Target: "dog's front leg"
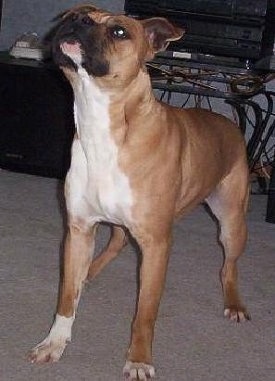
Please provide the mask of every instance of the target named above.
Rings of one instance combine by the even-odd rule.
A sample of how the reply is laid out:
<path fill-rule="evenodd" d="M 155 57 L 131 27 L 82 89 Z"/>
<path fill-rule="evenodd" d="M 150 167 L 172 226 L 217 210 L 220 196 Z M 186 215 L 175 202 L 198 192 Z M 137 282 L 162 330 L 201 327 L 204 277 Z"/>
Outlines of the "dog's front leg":
<path fill-rule="evenodd" d="M 55 320 L 47 337 L 30 352 L 29 357 L 30 361 L 38 363 L 51 362 L 58 361 L 62 354 L 67 344 L 71 339 L 71 333 L 72 327 L 75 317 L 76 310 L 80 296 L 83 283 L 87 276 L 88 270 L 91 262 L 94 249 L 94 242 L 96 225 L 89 229 L 81 227 L 77 225 L 70 224 L 65 243 L 64 263 L 63 274 L 60 284 L 60 291 L 57 312 Z"/>
<path fill-rule="evenodd" d="M 139 297 L 136 314 L 132 327 L 132 331 L 131 342 L 125 366 L 123 370 L 124 376 L 126 380 L 149 380 L 155 376 L 155 371 L 152 362 L 152 344 L 154 333 L 154 329 L 156 318 L 165 280 L 170 244 L 170 234 L 169 237 L 154 237 L 150 236 L 145 238 L 141 238 L 135 237 L 140 245 L 142 252 L 142 262 L 140 272 L 140 282 Z"/>

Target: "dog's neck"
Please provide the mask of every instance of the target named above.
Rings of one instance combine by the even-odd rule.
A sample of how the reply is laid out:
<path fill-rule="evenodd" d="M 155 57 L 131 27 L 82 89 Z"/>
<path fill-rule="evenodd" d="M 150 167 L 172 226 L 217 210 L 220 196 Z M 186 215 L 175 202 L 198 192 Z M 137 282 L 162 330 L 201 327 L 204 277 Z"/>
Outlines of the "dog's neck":
<path fill-rule="evenodd" d="M 152 90 L 150 78 L 148 74 L 145 70 L 141 69 L 138 74 L 126 87 L 116 90 L 111 96 L 110 112 L 112 116 L 112 128 L 119 140 L 123 143 L 127 136 L 130 137 L 131 133 L 137 132 L 144 127 L 143 118 L 147 118 L 158 105 Z"/>
<path fill-rule="evenodd" d="M 117 144 L 122 144 L 133 128 L 143 128 L 143 123 L 139 123 L 140 119 L 150 115 L 152 109 L 156 107 L 158 103 L 155 98 L 152 90 L 150 78 L 145 69 L 141 68 L 137 76 L 132 79 L 126 86 L 112 86 L 112 81 L 106 80 L 99 78 L 92 78 L 83 68 L 79 68 L 77 74 L 65 73 L 70 81 L 74 91 L 75 100 L 74 105 L 75 119 L 78 135 L 81 140 L 90 139 L 95 139 L 95 135 L 99 134 L 101 130 L 108 127 L 110 131 L 115 139 Z"/>

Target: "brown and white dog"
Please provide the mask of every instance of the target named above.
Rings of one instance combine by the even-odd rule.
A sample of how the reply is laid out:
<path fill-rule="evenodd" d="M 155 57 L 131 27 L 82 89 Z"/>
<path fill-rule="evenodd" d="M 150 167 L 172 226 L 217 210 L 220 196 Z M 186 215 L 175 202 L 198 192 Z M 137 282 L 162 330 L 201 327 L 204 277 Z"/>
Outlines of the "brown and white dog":
<path fill-rule="evenodd" d="M 169 42 L 181 38 L 183 31 L 173 26 L 164 18 L 153 18 L 140 21 L 121 15 L 114 15 L 90 5 L 83 5 L 64 13 L 56 29 L 53 44 L 54 59 L 70 82 L 74 92 L 74 111 L 76 131 L 72 147 L 71 166 L 66 178 L 65 191 L 68 219 L 68 230 L 65 244 L 64 273 L 61 280 L 59 301 L 55 320 L 47 337 L 30 352 L 31 361 L 39 363 L 58 360 L 71 338 L 71 331 L 83 283 L 87 278 L 96 275 L 110 259 L 114 258 L 125 244 L 125 229 L 136 240 L 142 252 L 142 262 L 140 270 L 140 286 L 137 309 L 132 328 L 131 340 L 123 376 L 128 380 L 147 380 L 154 377 L 155 372 L 152 362 L 152 343 L 158 308 L 165 280 L 173 222 L 176 218 L 186 213 L 205 200 L 220 223 L 220 239 L 224 248 L 225 258 L 221 275 L 224 298 L 224 315 L 234 321 L 244 321 L 250 317 L 239 299 L 236 262 L 244 249 L 246 241 L 246 228 L 245 219 L 248 197 L 248 173 L 245 144 L 237 126 L 223 116 L 201 109 L 179 109 L 162 103 L 155 99 L 145 64 L 156 52 L 166 48 Z M 113 234 L 108 246 L 99 258 L 92 262 L 96 229 L 101 220 L 113 224 Z"/>

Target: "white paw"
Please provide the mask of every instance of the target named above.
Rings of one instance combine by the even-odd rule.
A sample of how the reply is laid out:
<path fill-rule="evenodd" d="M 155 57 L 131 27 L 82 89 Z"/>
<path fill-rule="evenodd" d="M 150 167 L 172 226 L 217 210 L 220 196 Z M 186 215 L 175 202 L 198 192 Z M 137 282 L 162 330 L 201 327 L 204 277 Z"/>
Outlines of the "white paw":
<path fill-rule="evenodd" d="M 38 363 L 55 362 L 59 360 L 62 355 L 67 343 L 67 341 L 63 339 L 57 340 L 52 340 L 48 335 L 48 337 L 31 350 L 28 356 L 29 361 L 33 363 Z"/>
<path fill-rule="evenodd" d="M 125 380 L 128 381 L 145 381 L 153 379 L 155 376 L 155 370 L 153 366 L 149 364 L 135 362 L 127 361 L 123 369 L 123 375 Z"/>
<path fill-rule="evenodd" d="M 29 352 L 28 359 L 33 363 L 38 363 L 55 362 L 59 360 L 63 353 L 67 343 L 71 341 L 71 330 L 74 319 L 74 317 L 68 318 L 57 314 L 53 325 L 48 336 L 40 343 Z"/>
<path fill-rule="evenodd" d="M 250 316 L 244 308 L 225 308 L 224 312 L 224 316 L 230 320 L 238 323 L 240 322 L 244 322 L 248 320 L 251 320 Z"/>

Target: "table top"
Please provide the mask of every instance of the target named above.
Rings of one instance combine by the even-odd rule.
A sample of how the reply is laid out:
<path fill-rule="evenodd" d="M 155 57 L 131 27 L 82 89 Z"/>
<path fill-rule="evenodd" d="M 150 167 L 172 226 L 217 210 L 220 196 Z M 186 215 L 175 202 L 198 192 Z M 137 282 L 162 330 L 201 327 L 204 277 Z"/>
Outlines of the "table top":
<path fill-rule="evenodd" d="M 50 68 L 48 69 L 56 68 L 56 64 L 55 66 L 52 61 L 48 60 L 48 61 L 37 60 L 33 59 L 21 58 L 16 58 L 10 55 L 8 51 L 0 51 L 0 64 L 5 64 L 23 66 L 31 67 L 36 68 Z"/>

